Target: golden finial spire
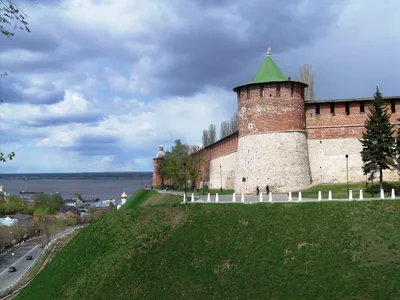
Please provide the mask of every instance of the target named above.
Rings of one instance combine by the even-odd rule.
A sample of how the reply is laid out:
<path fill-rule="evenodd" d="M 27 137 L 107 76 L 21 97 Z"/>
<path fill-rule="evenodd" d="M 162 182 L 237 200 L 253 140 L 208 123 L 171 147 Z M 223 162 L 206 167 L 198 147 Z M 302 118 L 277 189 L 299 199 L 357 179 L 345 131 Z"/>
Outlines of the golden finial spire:
<path fill-rule="evenodd" d="M 267 56 L 270 56 L 271 48 L 272 47 L 269 47 L 267 52 Z"/>

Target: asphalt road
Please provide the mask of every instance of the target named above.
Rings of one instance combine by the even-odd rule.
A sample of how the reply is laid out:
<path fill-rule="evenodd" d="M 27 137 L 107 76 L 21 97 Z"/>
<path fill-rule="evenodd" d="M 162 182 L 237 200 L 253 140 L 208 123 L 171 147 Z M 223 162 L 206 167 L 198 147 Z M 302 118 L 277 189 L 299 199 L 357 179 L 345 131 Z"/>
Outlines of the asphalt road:
<path fill-rule="evenodd" d="M 32 240 L 25 242 L 17 249 L 12 253 L 0 259 L 0 291 L 4 290 L 16 283 L 27 271 L 35 262 L 39 258 L 42 253 L 44 249 L 40 247 L 41 241 L 40 237 Z M 72 231 L 76 227 L 72 227 L 65 230 L 60 231 L 53 235 L 52 239 L 56 238 L 62 235 Z M 11 266 L 15 266 L 17 270 L 16 272 L 8 272 L 8 268 Z M 33 259 L 31 260 L 26 260 L 26 255 L 31 255 Z"/>

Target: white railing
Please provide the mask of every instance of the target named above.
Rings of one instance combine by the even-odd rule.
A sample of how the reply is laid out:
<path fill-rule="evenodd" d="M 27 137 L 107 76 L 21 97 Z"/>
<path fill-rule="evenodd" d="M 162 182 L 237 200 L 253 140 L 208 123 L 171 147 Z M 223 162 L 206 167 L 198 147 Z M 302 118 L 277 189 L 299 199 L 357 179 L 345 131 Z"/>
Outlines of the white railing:
<path fill-rule="evenodd" d="M 353 197 L 353 191 L 349 189 L 348 198 L 335 198 L 333 192 L 328 190 L 328 194 L 327 198 L 324 198 L 322 192 L 318 191 L 318 198 L 303 198 L 301 191 L 297 193 L 297 197 L 291 196 L 296 193 L 291 192 L 283 194 L 275 194 L 275 197 L 270 191 L 267 196 L 268 198 L 268 203 L 280 203 L 293 202 L 334 201 L 373 200 L 396 199 L 395 189 L 391 189 L 391 196 L 386 198 L 385 197 L 385 193 L 383 189 L 380 190 L 379 198 L 365 198 L 363 194 L 363 190 L 359 190 L 359 194 Z M 240 197 L 240 201 L 237 201 L 237 196 L 235 192 L 231 195 L 220 195 L 216 192 L 215 196 L 209 194 L 208 192 L 207 196 L 194 196 L 194 194 L 191 194 L 190 203 L 262 203 L 267 201 L 264 201 L 263 192 L 258 195 L 245 195 L 242 193 Z M 185 194 L 181 203 L 186 204 L 189 202 Z"/>

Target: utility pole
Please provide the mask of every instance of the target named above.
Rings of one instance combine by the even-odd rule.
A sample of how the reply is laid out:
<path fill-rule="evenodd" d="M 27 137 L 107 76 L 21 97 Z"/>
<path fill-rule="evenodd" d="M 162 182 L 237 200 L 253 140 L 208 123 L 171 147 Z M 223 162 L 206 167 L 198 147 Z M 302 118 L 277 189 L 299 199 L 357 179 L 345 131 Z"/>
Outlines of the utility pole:
<path fill-rule="evenodd" d="M 184 168 L 184 187 L 185 199 L 187 199 L 187 187 L 186 172 L 186 160 L 183 164 Z"/>
<path fill-rule="evenodd" d="M 346 160 L 346 164 L 347 180 L 347 192 L 349 196 L 349 187 L 348 172 L 348 160 L 349 156 L 347 153 L 345 156 Z"/>
<path fill-rule="evenodd" d="M 220 182 L 221 180 L 220 185 L 220 190 L 222 193 L 222 168 L 220 164 Z"/>

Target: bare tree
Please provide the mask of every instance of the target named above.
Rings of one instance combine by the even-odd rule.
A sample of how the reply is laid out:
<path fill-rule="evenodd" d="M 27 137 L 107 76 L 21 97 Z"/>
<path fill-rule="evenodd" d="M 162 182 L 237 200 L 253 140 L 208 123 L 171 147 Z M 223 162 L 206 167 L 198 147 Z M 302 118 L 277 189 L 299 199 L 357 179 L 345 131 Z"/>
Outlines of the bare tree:
<path fill-rule="evenodd" d="M 315 99 L 314 88 L 314 75 L 312 71 L 312 65 L 310 64 L 303 64 L 299 69 L 299 74 L 300 75 L 296 76 L 296 80 L 298 80 L 304 83 L 308 84 L 308 88 L 305 88 L 305 100 L 310 101 L 311 101 Z"/>
<path fill-rule="evenodd" d="M 230 134 L 231 128 L 230 129 L 231 125 L 230 122 L 224 121 L 222 123 L 221 121 L 220 135 L 220 139 L 222 139 Z"/>
<path fill-rule="evenodd" d="M 238 129 L 238 115 L 236 112 L 230 119 L 229 121 L 223 121 L 221 124 L 220 135 L 220 139 L 222 139 L 227 136 L 237 131 Z"/>
<path fill-rule="evenodd" d="M 207 130 L 203 130 L 202 140 L 203 146 L 203 147 L 207 147 L 209 144 L 208 145 L 209 139 L 208 132 Z"/>
<path fill-rule="evenodd" d="M 239 124 L 238 113 L 236 112 L 231 118 L 230 122 L 231 130 L 230 134 L 231 134 L 239 130 Z"/>
<path fill-rule="evenodd" d="M 216 142 L 216 128 L 214 124 L 210 124 L 208 131 L 208 145 L 210 145 Z"/>

